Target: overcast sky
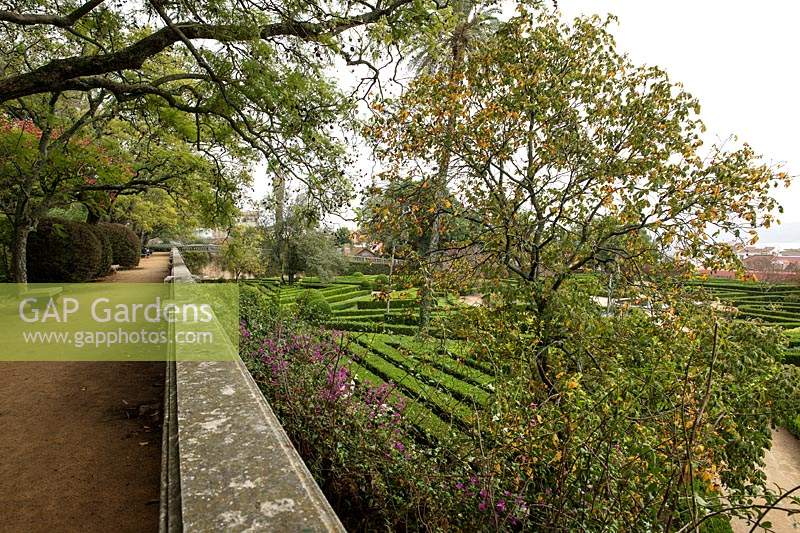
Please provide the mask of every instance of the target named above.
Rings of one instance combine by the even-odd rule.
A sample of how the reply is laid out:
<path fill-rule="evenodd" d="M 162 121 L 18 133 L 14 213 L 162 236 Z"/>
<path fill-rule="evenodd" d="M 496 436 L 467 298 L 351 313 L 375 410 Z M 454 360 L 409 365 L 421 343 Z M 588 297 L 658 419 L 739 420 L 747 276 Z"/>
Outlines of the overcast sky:
<path fill-rule="evenodd" d="M 800 2 L 793 0 L 692 0 L 649 1 L 635 0 L 558 0 L 559 7 L 566 17 L 595 13 L 613 13 L 620 19 L 612 30 L 617 39 L 619 50 L 627 52 L 634 62 L 660 66 L 666 70 L 674 81 L 679 81 L 702 103 L 701 116 L 708 127 L 709 141 L 734 134 L 751 145 L 771 162 L 782 162 L 786 171 L 793 175 L 800 174 L 800 86 L 798 27 L 800 20 Z M 800 223 L 800 178 L 791 188 L 775 193 L 785 208 L 783 220 L 788 223 Z M 785 229 L 793 233 L 798 224 L 788 224 Z"/>

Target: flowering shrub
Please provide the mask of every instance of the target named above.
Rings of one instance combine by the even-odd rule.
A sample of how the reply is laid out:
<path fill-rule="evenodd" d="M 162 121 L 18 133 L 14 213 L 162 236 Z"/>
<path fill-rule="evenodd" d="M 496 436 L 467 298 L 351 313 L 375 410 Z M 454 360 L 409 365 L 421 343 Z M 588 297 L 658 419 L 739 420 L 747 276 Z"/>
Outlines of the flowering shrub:
<path fill-rule="evenodd" d="M 283 324 L 276 325 L 269 335 L 251 331 L 244 322 L 242 326 L 241 350 L 245 361 L 302 457 L 347 526 L 357 529 L 395 527 L 407 522 L 408 518 L 394 508 L 398 503 L 408 508 L 408 515 L 424 494 L 417 494 L 409 473 L 417 469 L 417 451 L 403 424 L 404 403 L 392 399 L 393 388 L 385 384 L 379 385 L 356 381 L 347 366 L 348 358 L 343 335 L 308 326 L 290 330 Z"/>
<path fill-rule="evenodd" d="M 460 453 L 464 443 L 448 442 L 430 443 L 415 432 L 407 414 L 405 399 L 396 393 L 394 385 L 360 380 L 349 370 L 350 356 L 345 334 L 316 327 L 278 323 L 270 330 L 252 330 L 242 321 L 240 347 L 242 356 L 302 457 L 348 529 L 358 530 L 407 529 L 449 530 L 471 528 L 502 529 L 520 524 L 527 511 L 520 497 L 502 490 L 494 477 L 480 475 Z"/>

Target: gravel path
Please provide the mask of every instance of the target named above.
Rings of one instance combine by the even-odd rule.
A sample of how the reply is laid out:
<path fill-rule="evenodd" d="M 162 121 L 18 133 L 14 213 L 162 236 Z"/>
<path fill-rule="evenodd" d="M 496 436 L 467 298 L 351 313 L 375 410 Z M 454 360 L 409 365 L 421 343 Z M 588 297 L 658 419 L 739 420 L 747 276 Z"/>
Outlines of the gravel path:
<path fill-rule="evenodd" d="M 784 428 L 773 431 L 773 441 L 771 449 L 765 455 L 765 471 L 767 475 L 768 482 L 772 488 L 778 488 L 785 491 L 800 485 L 800 441 Z M 763 520 L 772 522 L 773 530 L 780 533 L 787 532 L 800 531 L 800 513 L 790 516 L 781 511 L 770 511 Z M 752 524 L 747 524 L 743 521 L 737 520 L 732 524 L 735 533 L 745 533 L 750 531 Z"/>
<path fill-rule="evenodd" d="M 161 448 L 161 434 L 158 416 L 163 396 L 164 363 L 102 362 L 0 362 L 0 532 L 44 532 L 67 531 L 96 532 L 138 532 L 157 531 Z M 143 260 L 138 268 L 120 272 L 104 280 L 112 282 L 162 282 L 168 270 L 168 254 L 157 254 Z"/>

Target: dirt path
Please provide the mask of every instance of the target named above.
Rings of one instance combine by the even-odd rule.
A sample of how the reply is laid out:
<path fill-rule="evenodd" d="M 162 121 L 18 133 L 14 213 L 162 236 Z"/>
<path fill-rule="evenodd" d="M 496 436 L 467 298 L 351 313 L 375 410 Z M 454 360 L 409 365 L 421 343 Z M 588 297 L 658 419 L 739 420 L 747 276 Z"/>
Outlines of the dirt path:
<path fill-rule="evenodd" d="M 93 532 L 157 532 L 161 443 L 158 415 L 163 395 L 163 363 L 89 362 L 0 363 L 0 532 L 72 531 Z M 134 270 L 122 271 L 103 281 L 122 282 L 161 282 L 167 274 L 168 254 L 154 254 Z"/>
<path fill-rule="evenodd" d="M 772 489 L 786 491 L 800 485 L 800 441 L 782 427 L 773 432 L 773 440 L 772 447 L 766 454 L 764 458 L 768 483 Z M 771 511 L 763 519 L 772 523 L 773 530 L 779 533 L 797 531 L 800 527 L 800 515 L 789 516 L 783 511 Z M 753 525 L 737 519 L 732 525 L 735 533 L 742 533 L 749 532 Z"/>
<path fill-rule="evenodd" d="M 132 269 L 122 270 L 116 273 L 101 279 L 100 282 L 114 282 L 123 283 L 138 282 L 161 283 L 168 274 L 169 252 L 155 252 L 150 257 L 142 258 L 139 265 Z"/>

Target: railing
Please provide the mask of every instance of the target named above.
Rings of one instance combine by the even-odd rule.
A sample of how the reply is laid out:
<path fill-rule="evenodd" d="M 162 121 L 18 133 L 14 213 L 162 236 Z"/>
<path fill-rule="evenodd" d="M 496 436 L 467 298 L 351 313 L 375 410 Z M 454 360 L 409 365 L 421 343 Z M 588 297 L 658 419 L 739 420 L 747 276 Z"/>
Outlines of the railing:
<path fill-rule="evenodd" d="M 345 256 L 345 259 L 350 262 L 354 262 L 376 264 L 383 264 L 388 265 L 392 264 L 392 259 L 388 258 L 377 257 L 363 256 L 353 255 L 351 256 Z M 395 265 L 401 264 L 403 261 L 396 259 L 394 261 Z"/>
<path fill-rule="evenodd" d="M 208 244 L 203 243 L 199 244 L 182 244 L 178 245 L 174 244 L 156 244 L 150 245 L 147 247 L 154 251 L 169 251 L 175 248 L 183 252 L 188 251 L 203 251 L 211 253 L 219 253 L 221 246 L 217 244 Z"/>
<path fill-rule="evenodd" d="M 172 362 L 167 364 L 163 444 L 160 531 L 345 531 L 241 360 L 236 361 Z M 172 248 L 172 283 L 194 283 L 193 279 L 177 248 Z"/>

